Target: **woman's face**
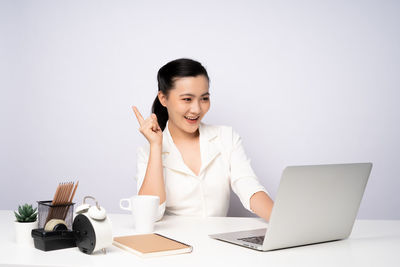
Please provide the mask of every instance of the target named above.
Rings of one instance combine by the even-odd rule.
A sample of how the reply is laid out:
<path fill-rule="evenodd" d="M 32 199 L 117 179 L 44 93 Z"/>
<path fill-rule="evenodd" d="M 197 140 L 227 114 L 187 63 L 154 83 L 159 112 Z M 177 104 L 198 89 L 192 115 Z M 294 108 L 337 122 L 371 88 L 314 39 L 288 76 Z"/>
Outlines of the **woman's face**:
<path fill-rule="evenodd" d="M 196 132 L 203 117 L 208 111 L 210 107 L 209 90 L 209 84 L 207 78 L 203 75 L 199 75 L 194 77 L 187 77 L 177 78 L 174 83 L 174 87 L 169 92 L 168 96 L 166 96 L 161 92 L 159 92 L 159 97 L 161 104 L 167 108 L 169 117 L 169 122 L 170 126 L 175 127 L 187 133 L 194 133 Z"/>

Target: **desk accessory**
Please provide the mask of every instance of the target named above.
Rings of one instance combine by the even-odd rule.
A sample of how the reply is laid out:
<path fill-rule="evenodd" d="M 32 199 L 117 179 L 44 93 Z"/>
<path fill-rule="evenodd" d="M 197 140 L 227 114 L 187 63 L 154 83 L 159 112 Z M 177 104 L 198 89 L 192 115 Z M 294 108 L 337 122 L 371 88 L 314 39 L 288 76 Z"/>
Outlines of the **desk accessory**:
<path fill-rule="evenodd" d="M 52 225 L 55 220 L 58 220 L 61 224 L 61 220 L 65 224 L 68 229 L 72 229 L 73 216 L 73 212 L 75 203 L 58 204 L 54 205 L 52 201 L 48 200 L 46 201 L 38 201 L 38 228 L 42 228 L 48 231 L 53 231 L 52 227 L 49 227 L 49 225 Z"/>
<path fill-rule="evenodd" d="M 62 230 L 46 231 L 42 228 L 37 229 L 33 229 L 31 234 L 33 238 L 35 248 L 40 250 L 47 251 L 55 250 L 67 248 L 76 247 L 75 237 L 72 230 Z"/>
<path fill-rule="evenodd" d="M 33 245 L 33 241 L 30 235 L 31 231 L 36 228 L 38 224 L 37 219 L 37 208 L 33 208 L 32 205 L 26 204 L 18 207 L 18 212 L 14 211 L 16 219 L 15 224 L 15 235 L 17 244 Z"/>
<path fill-rule="evenodd" d="M 111 223 L 107 216 L 104 208 L 99 205 L 95 198 L 90 196 L 86 196 L 83 201 L 83 204 L 77 207 L 76 212 L 77 215 L 71 224 L 67 221 L 60 219 L 51 219 L 46 223 L 44 228 L 41 228 L 32 230 L 32 236 L 34 239 L 36 248 L 45 251 L 74 247 L 78 247 L 80 251 L 87 254 L 91 254 L 101 250 L 105 254 L 105 247 L 112 245 L 112 232 Z M 96 205 L 94 207 L 85 202 L 89 198 L 96 201 Z M 72 216 L 72 207 L 68 212 Z M 53 214 L 63 214 L 61 213 L 53 212 Z M 44 214 L 45 218 L 48 215 Z M 69 215 L 65 217 L 68 219 Z"/>
<path fill-rule="evenodd" d="M 179 254 L 188 253 L 192 252 L 193 248 L 192 246 L 180 242 L 159 234 L 153 233 L 154 234 L 135 235 L 115 237 L 113 244 L 118 247 L 140 256 L 143 257 L 151 257 L 171 255 Z"/>
<path fill-rule="evenodd" d="M 73 216 L 73 208 L 75 203 L 72 202 L 74 196 L 79 182 L 75 184 L 71 182 L 67 183 L 60 183 L 57 188 L 53 200 L 43 201 L 38 201 L 38 229 L 32 230 L 31 235 L 33 237 L 35 248 L 45 251 L 74 247 L 76 246 L 76 240 L 73 230 L 72 232 Z"/>
<path fill-rule="evenodd" d="M 26 204 L 22 205 L 24 206 L 18 206 L 18 212 L 14 211 L 15 217 L 16 215 L 17 222 L 35 222 L 37 219 L 37 208 L 35 208 L 33 209 L 32 205 Z"/>
<path fill-rule="evenodd" d="M 83 253 L 90 254 L 101 249 L 105 254 L 105 247 L 112 245 L 112 234 L 111 223 L 107 216 L 104 208 L 100 207 L 96 199 L 90 196 L 86 196 L 83 201 L 83 204 L 78 207 L 76 211 L 77 215 L 72 223 L 73 213 L 73 205 L 72 201 L 76 191 L 79 181 L 75 185 L 71 182 L 67 183 L 62 183 L 57 187 L 56 192 L 52 201 L 38 201 L 39 205 L 39 228 L 32 230 L 31 234 L 34 239 L 35 248 L 46 251 L 77 246 Z M 97 202 L 95 206 L 90 206 L 85 199 L 92 199 Z"/>
<path fill-rule="evenodd" d="M 62 183 L 60 183 L 57 188 L 55 194 L 51 203 L 47 218 L 45 223 L 52 219 L 60 219 L 65 220 L 65 219 L 68 214 L 68 212 L 72 203 L 73 198 L 76 192 L 77 187 L 79 183 L 79 180 L 74 187 L 74 182 Z"/>
<path fill-rule="evenodd" d="M 105 209 L 99 205 L 95 198 L 90 196 L 85 196 L 82 205 L 78 206 L 76 211 L 77 215 L 74 220 L 73 225 L 73 230 L 75 234 L 76 240 L 76 244 L 81 252 L 88 254 L 92 254 L 92 253 L 100 250 L 104 253 L 106 252 L 105 248 L 112 245 L 112 228 L 111 223 L 108 217 L 107 217 Z M 87 199 L 91 199 L 95 201 L 97 205 L 93 206 L 89 205 L 86 201 Z"/>
<path fill-rule="evenodd" d="M 119 204 L 121 209 L 130 211 L 132 215 L 134 222 L 136 232 L 142 234 L 154 233 L 154 225 L 156 220 L 160 202 L 160 198 L 158 196 L 148 195 L 136 195 L 129 198 L 121 199 Z"/>

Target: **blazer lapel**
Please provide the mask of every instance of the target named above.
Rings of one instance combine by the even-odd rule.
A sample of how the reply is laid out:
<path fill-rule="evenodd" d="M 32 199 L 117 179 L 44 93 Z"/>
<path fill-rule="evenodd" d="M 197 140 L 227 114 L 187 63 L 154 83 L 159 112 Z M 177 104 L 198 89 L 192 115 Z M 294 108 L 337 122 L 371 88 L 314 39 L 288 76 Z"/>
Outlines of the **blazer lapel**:
<path fill-rule="evenodd" d="M 165 167 L 184 174 L 192 176 L 196 175 L 188 168 L 184 162 L 182 157 L 179 151 L 176 147 L 175 145 L 168 129 L 168 120 L 165 128 L 163 132 L 163 138 L 162 161 L 164 167 Z"/>
<path fill-rule="evenodd" d="M 221 152 L 215 142 L 218 136 L 217 128 L 200 123 L 199 127 L 200 135 L 200 139 L 201 167 L 199 174 L 200 175 L 211 163 Z M 181 155 L 179 151 L 175 145 L 168 129 L 168 121 L 165 130 L 164 128 L 163 137 L 163 145 L 162 158 L 163 166 L 165 167 L 184 174 L 197 177 L 190 168 L 185 164 Z"/>
<path fill-rule="evenodd" d="M 221 152 L 216 143 L 216 139 L 218 138 L 218 133 L 216 128 L 201 123 L 199 127 L 200 135 L 200 142 L 201 156 L 202 162 L 200 172 L 201 174 L 211 163 Z"/>

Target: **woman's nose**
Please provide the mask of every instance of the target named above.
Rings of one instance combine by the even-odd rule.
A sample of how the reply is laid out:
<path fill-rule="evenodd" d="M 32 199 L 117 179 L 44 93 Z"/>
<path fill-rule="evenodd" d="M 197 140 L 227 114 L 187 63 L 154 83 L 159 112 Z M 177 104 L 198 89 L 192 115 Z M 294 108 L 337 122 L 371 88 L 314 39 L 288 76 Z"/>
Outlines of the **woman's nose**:
<path fill-rule="evenodd" d="M 198 101 L 193 101 L 192 105 L 191 106 L 191 112 L 196 114 L 200 113 L 201 108 L 200 103 L 196 102 Z"/>

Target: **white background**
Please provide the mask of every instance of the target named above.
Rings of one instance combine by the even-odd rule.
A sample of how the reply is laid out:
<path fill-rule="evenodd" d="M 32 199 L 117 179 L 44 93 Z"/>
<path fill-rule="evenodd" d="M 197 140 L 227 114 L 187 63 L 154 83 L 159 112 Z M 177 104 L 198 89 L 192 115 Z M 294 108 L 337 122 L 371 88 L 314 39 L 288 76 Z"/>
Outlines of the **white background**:
<path fill-rule="evenodd" d="M 16 209 L 18 204 L 51 199 L 59 182 L 80 180 L 75 200 L 80 203 L 84 195 L 94 195 L 108 211 L 119 212 L 118 200 L 135 194 L 136 148 L 146 141 L 138 131 L 138 125 L 130 106 L 135 104 L 147 116 L 157 92 L 156 73 L 161 66 L 173 59 L 187 57 L 198 60 L 207 68 L 211 81 L 211 109 L 204 119 L 205 123 L 231 125 L 241 135 L 255 171 L 264 186 L 275 197 L 282 169 L 288 165 L 359 162 L 372 161 L 374 165 L 359 213 L 359 218 L 380 219 L 400 219 L 399 169 L 400 157 L 399 67 L 400 63 L 400 1 L 124 1 L 22 1 L 0 0 L 0 176 L 0 209 Z M 233 195 L 229 215 L 238 216 L 249 215 Z"/>

